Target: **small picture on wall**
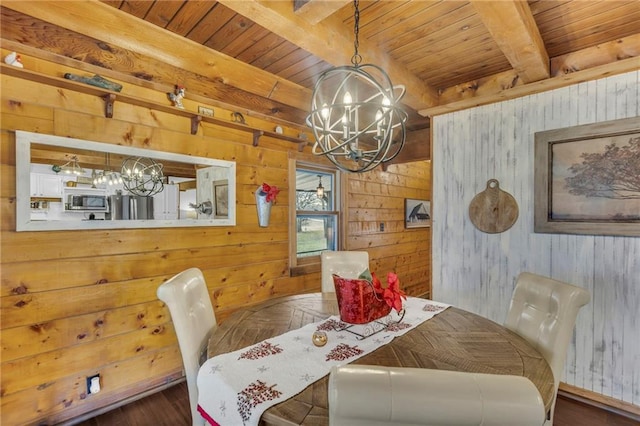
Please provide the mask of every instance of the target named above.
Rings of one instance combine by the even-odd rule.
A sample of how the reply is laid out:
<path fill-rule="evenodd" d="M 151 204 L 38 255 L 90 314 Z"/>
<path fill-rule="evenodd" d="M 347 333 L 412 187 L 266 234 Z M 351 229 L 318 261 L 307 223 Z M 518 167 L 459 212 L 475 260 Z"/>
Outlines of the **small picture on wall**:
<path fill-rule="evenodd" d="M 221 180 L 219 181 L 214 181 L 213 184 L 214 211 L 214 219 L 221 219 L 228 218 L 228 180 Z"/>
<path fill-rule="evenodd" d="M 412 199 L 405 199 L 405 228 L 416 228 L 429 227 L 431 223 L 430 210 L 430 201 L 426 200 Z"/>

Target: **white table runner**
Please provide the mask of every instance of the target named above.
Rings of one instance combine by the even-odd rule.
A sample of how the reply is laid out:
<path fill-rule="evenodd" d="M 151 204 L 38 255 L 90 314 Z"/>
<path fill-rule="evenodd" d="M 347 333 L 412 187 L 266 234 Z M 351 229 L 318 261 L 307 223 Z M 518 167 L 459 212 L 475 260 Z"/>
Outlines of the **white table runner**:
<path fill-rule="evenodd" d="M 347 364 L 375 350 L 446 309 L 449 305 L 424 299 L 410 297 L 404 302 L 405 314 L 401 322 L 385 326 L 374 322 L 369 324 L 352 326 L 351 330 L 368 335 L 373 331 L 382 330 L 361 341 L 357 335 L 343 329 L 347 324 L 341 322 L 339 316 L 332 316 L 326 320 L 310 324 L 240 350 L 216 356 L 206 361 L 199 370 L 197 381 L 199 393 L 198 410 L 211 425 L 257 425 L 262 414 L 266 409 L 295 395 L 314 382 L 328 374 L 332 366 Z M 312 342 L 312 335 L 317 330 L 326 332 L 328 338 L 326 346 L 316 347 Z M 386 322 L 397 320 L 397 316 L 393 310 L 391 314 L 379 321 Z"/>

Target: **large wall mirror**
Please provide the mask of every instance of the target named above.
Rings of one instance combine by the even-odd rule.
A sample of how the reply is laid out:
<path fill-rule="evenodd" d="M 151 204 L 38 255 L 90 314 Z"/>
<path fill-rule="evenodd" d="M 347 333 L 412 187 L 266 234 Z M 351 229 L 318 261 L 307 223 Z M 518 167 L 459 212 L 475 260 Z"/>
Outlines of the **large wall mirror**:
<path fill-rule="evenodd" d="M 134 228 L 209 226 L 235 226 L 235 185 L 236 173 L 235 162 L 172 153 L 21 131 L 16 131 L 16 183 L 17 201 L 16 231 Z"/>

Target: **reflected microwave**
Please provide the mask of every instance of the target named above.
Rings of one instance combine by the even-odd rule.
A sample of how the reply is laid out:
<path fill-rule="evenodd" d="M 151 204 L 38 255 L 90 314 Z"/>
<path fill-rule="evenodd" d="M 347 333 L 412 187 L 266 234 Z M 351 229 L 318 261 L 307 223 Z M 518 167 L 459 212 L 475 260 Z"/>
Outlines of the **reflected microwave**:
<path fill-rule="evenodd" d="M 75 210 L 108 211 L 108 203 L 106 195 L 90 194 L 79 194 L 75 195 L 68 195 L 66 210 Z"/>

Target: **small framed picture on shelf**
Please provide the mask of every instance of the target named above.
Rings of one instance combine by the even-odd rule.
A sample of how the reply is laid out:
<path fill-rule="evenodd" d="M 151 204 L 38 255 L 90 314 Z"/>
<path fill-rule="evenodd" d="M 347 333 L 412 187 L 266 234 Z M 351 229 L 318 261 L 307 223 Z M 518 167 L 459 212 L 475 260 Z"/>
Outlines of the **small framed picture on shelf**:
<path fill-rule="evenodd" d="M 405 228 L 420 228 L 429 227 L 431 224 L 430 201 L 426 200 L 412 199 L 407 198 L 405 201 Z"/>

